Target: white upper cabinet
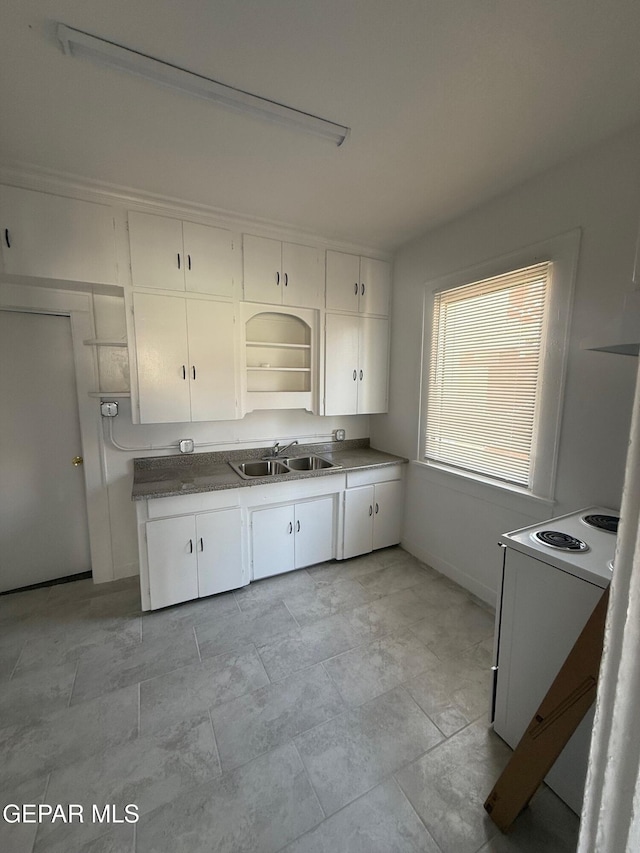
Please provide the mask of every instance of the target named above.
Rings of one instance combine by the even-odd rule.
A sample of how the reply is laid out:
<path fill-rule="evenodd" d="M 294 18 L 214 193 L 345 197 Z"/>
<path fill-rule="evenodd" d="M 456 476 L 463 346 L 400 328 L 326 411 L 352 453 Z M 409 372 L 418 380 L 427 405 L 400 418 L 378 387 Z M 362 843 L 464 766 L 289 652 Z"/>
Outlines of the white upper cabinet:
<path fill-rule="evenodd" d="M 232 232 L 225 229 L 138 212 L 128 212 L 132 281 L 135 288 L 141 287 L 175 291 L 186 291 L 232 298 L 234 292 L 234 286 L 238 277 Z"/>
<path fill-rule="evenodd" d="M 238 415 L 237 402 L 237 358 L 235 330 L 235 312 L 233 303 L 135 292 L 133 296 L 135 351 L 139 423 L 179 423 L 236 419 Z"/>
<path fill-rule="evenodd" d="M 112 209 L 107 206 L 3 185 L 0 189 L 0 218 L 3 270 L 7 274 L 92 283 L 119 284 L 114 216 Z"/>
<path fill-rule="evenodd" d="M 326 309 L 334 311 L 345 311 L 388 316 L 391 284 L 391 267 L 387 262 L 329 250 L 326 254 Z"/>
<path fill-rule="evenodd" d="M 243 248 L 244 298 L 247 301 L 313 308 L 321 308 L 324 283 L 324 259 L 323 252 L 316 248 L 250 235 L 243 235 Z"/>
<path fill-rule="evenodd" d="M 387 318 L 361 317 L 348 314 L 327 314 L 325 340 L 325 415 L 365 414 L 386 412 L 388 408 L 388 378 L 389 324 Z"/>

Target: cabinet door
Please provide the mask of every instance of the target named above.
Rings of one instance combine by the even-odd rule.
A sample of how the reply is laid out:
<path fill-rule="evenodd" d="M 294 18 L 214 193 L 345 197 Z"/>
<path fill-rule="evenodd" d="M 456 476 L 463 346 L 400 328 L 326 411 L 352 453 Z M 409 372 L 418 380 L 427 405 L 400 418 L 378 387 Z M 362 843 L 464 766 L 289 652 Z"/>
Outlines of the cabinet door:
<path fill-rule="evenodd" d="M 343 554 L 344 558 L 348 558 L 371 551 L 373 546 L 372 534 L 373 530 L 374 498 L 374 486 L 365 486 L 346 490 L 344 494 L 344 543 Z"/>
<path fill-rule="evenodd" d="M 196 515 L 196 544 L 198 559 L 198 592 L 200 597 L 206 596 L 241 587 L 244 582 L 242 552 L 242 532 L 241 510 L 236 508 Z"/>
<path fill-rule="evenodd" d="M 325 415 L 356 414 L 358 403 L 359 368 L 358 357 L 360 318 L 356 316 L 326 314 L 325 354 Z"/>
<path fill-rule="evenodd" d="M 180 423 L 189 422 L 191 418 L 189 380 L 189 367 L 185 302 L 184 298 L 138 293 L 134 293 L 133 298 L 140 423 Z"/>
<path fill-rule="evenodd" d="M 360 299 L 359 308 L 360 312 L 388 316 L 391 284 L 391 267 L 387 262 L 362 257 L 360 261 Z"/>
<path fill-rule="evenodd" d="M 118 276 L 114 218 L 110 208 L 103 205 L 12 187 L 3 186 L 0 190 L 0 218 L 2 254 L 4 272 L 10 274 L 93 283 L 118 283 Z"/>
<path fill-rule="evenodd" d="M 374 488 L 373 550 L 394 545 L 400 543 L 403 502 L 403 481 L 390 481 L 376 484 Z"/>
<path fill-rule="evenodd" d="M 326 310 L 349 311 L 358 312 L 360 281 L 360 258 L 354 255 L 328 250 L 326 254 Z"/>
<path fill-rule="evenodd" d="M 335 554 L 334 541 L 334 500 L 332 496 L 295 505 L 295 567 L 300 568 L 334 559 Z"/>
<path fill-rule="evenodd" d="M 387 319 L 367 318 L 360 318 L 359 337 L 358 399 L 357 412 L 361 414 L 386 412 L 388 408 L 388 369 L 389 347 L 389 324 Z"/>
<path fill-rule="evenodd" d="M 324 257 L 322 252 L 316 248 L 294 244 L 282 243 L 282 271 L 283 277 L 282 298 L 283 304 L 314 308 L 319 308 L 323 305 L 324 271 Z"/>
<path fill-rule="evenodd" d="M 280 241 L 249 235 L 243 235 L 243 268 L 244 300 L 280 304 L 282 303 L 282 289 L 283 285 L 281 272 L 282 250 L 282 245 Z"/>
<path fill-rule="evenodd" d="M 254 580 L 287 572 L 295 568 L 294 531 L 294 509 L 292 505 L 256 511 L 252 512 L 252 546 L 253 576 Z"/>
<path fill-rule="evenodd" d="M 229 297 L 233 297 L 235 272 L 232 234 L 227 230 L 184 221 L 183 230 L 186 290 L 196 292 Z"/>
<path fill-rule="evenodd" d="M 136 212 L 130 212 L 128 216 L 132 279 L 133 287 L 145 287 L 181 291 L 185 290 L 185 284 L 182 222 L 171 218 Z"/>
<path fill-rule="evenodd" d="M 232 420 L 237 417 L 236 392 L 237 370 L 234 313 L 233 303 L 186 299 L 188 338 L 190 393 L 191 407 L 189 419 L 193 421 Z"/>
<path fill-rule="evenodd" d="M 198 583 L 194 516 L 181 516 L 181 517 L 150 521 L 146 525 L 147 549 L 148 553 L 151 608 L 156 609 L 198 597 Z"/>

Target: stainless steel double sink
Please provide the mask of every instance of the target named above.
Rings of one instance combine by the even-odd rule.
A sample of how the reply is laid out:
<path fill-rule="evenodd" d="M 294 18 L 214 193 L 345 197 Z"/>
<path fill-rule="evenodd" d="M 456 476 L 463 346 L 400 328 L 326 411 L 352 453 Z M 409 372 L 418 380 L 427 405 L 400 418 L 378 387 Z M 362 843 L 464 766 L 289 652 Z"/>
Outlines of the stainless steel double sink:
<path fill-rule="evenodd" d="M 230 467 L 243 479 L 262 478 L 306 471 L 315 471 L 333 468 L 340 468 L 341 466 L 315 454 L 303 456 L 280 458 L 272 458 L 257 460 L 251 460 L 237 463 L 229 462 Z"/>

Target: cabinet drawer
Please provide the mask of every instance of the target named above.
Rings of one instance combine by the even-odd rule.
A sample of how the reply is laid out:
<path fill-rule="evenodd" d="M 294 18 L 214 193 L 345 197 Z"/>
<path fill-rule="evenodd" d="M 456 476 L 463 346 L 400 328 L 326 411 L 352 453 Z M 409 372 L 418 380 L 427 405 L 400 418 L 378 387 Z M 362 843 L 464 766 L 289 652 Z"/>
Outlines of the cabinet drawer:
<path fill-rule="evenodd" d="M 195 494 L 175 496 L 147 500 L 147 513 L 149 519 L 153 519 L 220 509 L 231 508 L 239 506 L 238 489 L 216 491 Z"/>
<path fill-rule="evenodd" d="M 402 479 L 403 472 L 402 465 L 392 465 L 379 468 L 365 469 L 348 472 L 346 473 L 347 487 L 348 488 Z"/>

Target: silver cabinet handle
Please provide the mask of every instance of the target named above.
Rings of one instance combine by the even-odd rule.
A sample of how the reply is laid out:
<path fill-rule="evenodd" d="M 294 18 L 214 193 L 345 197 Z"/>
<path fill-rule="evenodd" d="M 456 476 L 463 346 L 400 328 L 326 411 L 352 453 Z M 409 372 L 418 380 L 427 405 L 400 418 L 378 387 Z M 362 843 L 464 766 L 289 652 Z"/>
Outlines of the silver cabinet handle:
<path fill-rule="evenodd" d="M 296 529 L 297 532 L 300 532 L 300 522 L 301 521 L 297 520 Z"/>
<path fill-rule="evenodd" d="M 363 371 L 361 368 L 360 373 L 360 377 L 359 377 L 362 382 L 363 378 Z"/>
<path fill-rule="evenodd" d="M 288 273 L 285 273 L 284 276 L 284 284 L 286 288 L 288 285 Z"/>
<path fill-rule="evenodd" d="M 280 283 L 280 274 L 278 270 L 276 273 L 276 285 L 279 285 Z"/>
<path fill-rule="evenodd" d="M 193 541 L 191 538 L 189 541 L 190 554 L 194 553 L 193 552 Z"/>
<path fill-rule="evenodd" d="M 361 288 L 361 295 L 364 295 L 365 291 L 365 285 L 366 284 L 362 283 Z"/>
<path fill-rule="evenodd" d="M 10 233 L 8 228 L 5 228 L 4 235 L 7 248 L 11 248 L 11 246 Z"/>
<path fill-rule="evenodd" d="M 354 286 L 354 293 L 357 297 L 358 291 L 358 283 L 356 282 Z"/>
<path fill-rule="evenodd" d="M 180 253 L 177 253 L 177 264 L 179 271 L 181 268 L 181 258 Z"/>
<path fill-rule="evenodd" d="M 201 536 L 199 541 L 200 543 L 200 551 L 203 552 L 204 548 L 203 543 L 203 539 Z"/>
<path fill-rule="evenodd" d="M 191 271 L 192 267 L 191 256 L 190 254 L 187 255 L 188 265 L 188 270 Z"/>
<path fill-rule="evenodd" d="M 196 368 L 194 364 L 192 367 L 192 377 L 194 381 L 196 378 Z"/>
<path fill-rule="evenodd" d="M 353 380 L 356 381 L 357 377 L 357 372 L 354 368 L 353 375 Z"/>
<path fill-rule="evenodd" d="M 379 512 L 379 505 L 376 501 L 375 506 L 375 513 L 378 514 Z"/>
<path fill-rule="evenodd" d="M 182 365 L 182 370 L 183 380 L 186 380 L 186 366 L 184 365 Z"/>
<path fill-rule="evenodd" d="M 290 535 L 293 531 L 293 525 L 291 521 L 289 524 L 289 533 Z"/>

